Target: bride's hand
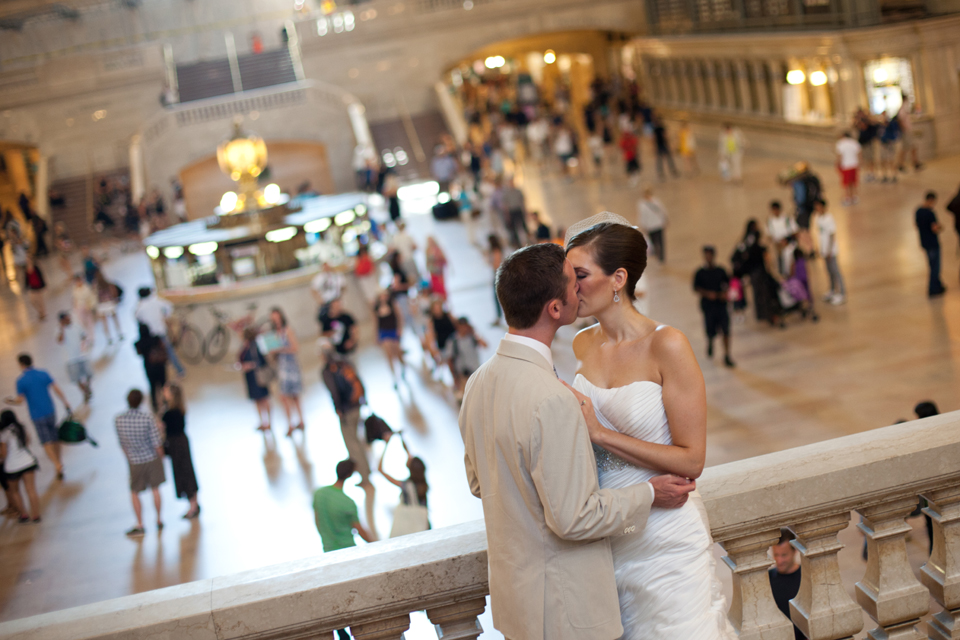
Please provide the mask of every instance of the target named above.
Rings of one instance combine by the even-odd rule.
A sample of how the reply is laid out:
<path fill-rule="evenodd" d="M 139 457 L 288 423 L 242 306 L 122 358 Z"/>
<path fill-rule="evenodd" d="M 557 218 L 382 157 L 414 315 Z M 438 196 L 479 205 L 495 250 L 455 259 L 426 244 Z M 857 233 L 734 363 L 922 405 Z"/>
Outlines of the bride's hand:
<path fill-rule="evenodd" d="M 591 442 L 595 444 L 599 444 L 599 440 L 604 428 L 598 421 L 591 398 L 580 392 L 562 380 L 561 381 L 576 397 L 587 425 Z"/>

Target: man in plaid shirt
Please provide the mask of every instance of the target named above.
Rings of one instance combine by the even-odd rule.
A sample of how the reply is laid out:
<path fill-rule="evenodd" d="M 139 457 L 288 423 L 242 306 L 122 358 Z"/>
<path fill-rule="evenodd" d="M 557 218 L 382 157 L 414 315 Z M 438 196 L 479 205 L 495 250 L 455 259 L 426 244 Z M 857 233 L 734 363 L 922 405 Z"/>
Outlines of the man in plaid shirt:
<path fill-rule="evenodd" d="M 165 480 L 162 441 L 155 417 L 151 414 L 140 409 L 143 399 L 143 393 L 136 388 L 129 392 L 127 399 L 129 409 L 116 417 L 115 424 L 121 447 L 129 463 L 131 498 L 137 522 L 135 527 L 125 533 L 130 537 L 141 537 L 145 532 L 142 521 L 142 507 L 139 494 L 147 488 L 151 489 L 157 513 L 157 529 L 162 531 L 163 525 L 160 517 L 161 501 L 159 487 Z"/>

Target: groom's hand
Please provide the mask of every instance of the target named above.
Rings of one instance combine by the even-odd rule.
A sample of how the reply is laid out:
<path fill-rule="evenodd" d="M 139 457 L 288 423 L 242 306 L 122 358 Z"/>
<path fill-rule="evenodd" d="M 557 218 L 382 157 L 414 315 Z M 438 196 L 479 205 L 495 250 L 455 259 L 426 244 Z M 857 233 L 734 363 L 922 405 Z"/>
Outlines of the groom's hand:
<path fill-rule="evenodd" d="M 663 508 L 679 508 L 687 501 L 689 493 L 696 489 L 696 483 L 691 480 L 674 475 L 661 475 L 653 478 L 649 481 L 654 490 L 654 498 L 652 506 Z"/>

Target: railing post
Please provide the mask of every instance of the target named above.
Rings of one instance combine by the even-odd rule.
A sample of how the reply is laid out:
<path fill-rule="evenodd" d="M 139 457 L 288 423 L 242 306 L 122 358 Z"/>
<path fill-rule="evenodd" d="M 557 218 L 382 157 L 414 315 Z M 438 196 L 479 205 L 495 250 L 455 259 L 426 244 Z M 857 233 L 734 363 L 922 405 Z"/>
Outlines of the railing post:
<path fill-rule="evenodd" d="M 739 633 L 739 640 L 792 640 L 794 636 L 793 625 L 775 605 L 767 570 L 774 564 L 768 555 L 768 549 L 779 540 L 781 533 L 779 529 L 771 529 L 738 538 L 722 541 L 721 545 L 728 554 L 722 559 L 732 572 L 733 593 L 728 617 Z"/>
<path fill-rule="evenodd" d="M 801 585 L 797 597 L 790 601 L 791 618 L 809 640 L 847 640 L 862 629 L 863 623 L 861 609 L 846 593 L 841 580 L 837 554 L 844 547 L 837 539 L 837 533 L 847 527 L 850 520 L 850 512 L 826 516 L 790 527 L 798 539 L 791 543 L 800 551 L 802 571 Z"/>
<path fill-rule="evenodd" d="M 929 637 L 933 640 L 960 640 L 960 484 L 948 488 L 924 493 L 923 497 L 928 501 L 929 505 L 924 511 L 933 521 L 933 548 L 928 562 L 921 567 L 921 581 L 929 588 L 934 599 L 945 609 L 932 617 L 928 624 Z"/>
<path fill-rule="evenodd" d="M 430 609 L 426 611 L 428 617 L 435 627 L 439 640 L 475 640 L 483 631 L 478 619 L 479 615 L 483 613 L 486 607 L 486 599 L 482 597 L 476 599 L 460 602 L 450 605 Z"/>
<path fill-rule="evenodd" d="M 857 526 L 867 538 L 868 562 L 864 578 L 856 584 L 857 601 L 878 624 L 878 628 L 868 632 L 870 640 L 924 640 L 915 625 L 920 622 L 919 618 L 929 610 L 929 595 L 927 589 L 917 580 L 908 562 L 905 536 L 913 529 L 904 520 L 916 506 L 917 497 L 906 497 L 857 510 L 863 517 L 863 522 Z"/>
<path fill-rule="evenodd" d="M 402 640 L 404 632 L 408 630 L 410 625 L 409 613 L 405 615 L 356 625 L 350 625 L 350 631 L 353 637 L 357 640 Z"/>

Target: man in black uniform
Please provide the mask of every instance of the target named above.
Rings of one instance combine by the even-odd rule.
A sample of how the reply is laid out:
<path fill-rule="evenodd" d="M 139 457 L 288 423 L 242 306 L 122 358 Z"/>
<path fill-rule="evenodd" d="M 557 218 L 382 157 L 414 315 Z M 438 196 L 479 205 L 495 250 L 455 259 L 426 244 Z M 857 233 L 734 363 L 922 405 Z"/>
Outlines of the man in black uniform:
<path fill-rule="evenodd" d="M 783 534 L 777 544 L 772 547 L 772 552 L 775 563 L 774 567 L 770 568 L 768 574 L 774 599 L 778 608 L 790 619 L 789 601 L 795 597 L 799 591 L 801 580 L 801 568 L 796 556 L 796 551 L 790 542 L 794 537 L 788 532 Z M 805 636 L 794 624 L 795 640 L 805 640 Z"/>
<path fill-rule="evenodd" d="M 736 366 L 730 356 L 730 324 L 727 295 L 730 279 L 725 269 L 715 264 L 716 249 L 711 246 L 704 246 L 703 251 L 705 265 L 696 272 L 692 286 L 701 298 L 700 304 L 704 317 L 706 334 L 708 343 L 707 356 L 713 358 L 713 341 L 718 333 L 722 334 L 724 350 L 724 364 L 728 367 Z"/>

